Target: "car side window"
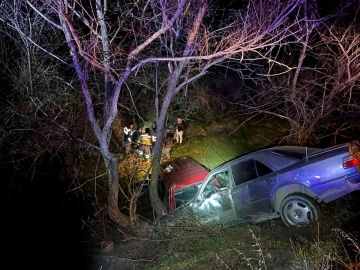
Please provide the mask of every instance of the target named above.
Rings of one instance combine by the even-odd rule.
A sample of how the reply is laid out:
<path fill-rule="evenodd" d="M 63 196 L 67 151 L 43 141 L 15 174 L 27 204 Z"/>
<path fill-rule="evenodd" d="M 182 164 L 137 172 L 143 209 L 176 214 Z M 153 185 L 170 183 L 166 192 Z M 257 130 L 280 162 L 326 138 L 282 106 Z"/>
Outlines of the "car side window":
<path fill-rule="evenodd" d="M 231 171 L 232 169 L 232 173 L 234 180 L 235 186 L 236 186 L 251 180 L 257 178 L 257 172 L 254 159 L 249 159 L 251 160 L 246 160 L 232 166 Z"/>
<path fill-rule="evenodd" d="M 202 193 L 202 197 L 204 198 L 208 198 L 213 194 L 221 192 L 226 190 L 229 189 L 229 175 L 228 170 L 227 170 L 215 174 L 211 176 L 204 189 Z"/>
<path fill-rule="evenodd" d="M 259 177 L 269 174 L 273 172 L 274 171 L 262 163 L 256 160 L 255 161 L 258 174 L 258 178 Z"/>
<path fill-rule="evenodd" d="M 224 172 L 217 173 L 214 177 L 213 185 L 218 186 L 221 190 L 226 189 L 229 187 L 229 180 L 228 171 L 222 171 Z"/>

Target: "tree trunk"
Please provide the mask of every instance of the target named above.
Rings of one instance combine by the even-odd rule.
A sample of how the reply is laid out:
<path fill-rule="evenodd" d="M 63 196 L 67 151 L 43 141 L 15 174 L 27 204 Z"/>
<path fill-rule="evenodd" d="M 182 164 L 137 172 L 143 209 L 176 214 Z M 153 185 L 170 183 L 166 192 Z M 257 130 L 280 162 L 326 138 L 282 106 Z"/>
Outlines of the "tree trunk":
<path fill-rule="evenodd" d="M 309 42 L 310 36 L 312 32 L 312 30 L 307 19 L 307 14 L 308 12 L 307 7 L 307 3 L 308 2 L 304 1 L 305 22 L 305 32 L 306 30 L 305 40 L 302 45 L 302 48 L 295 74 L 293 79 L 292 86 L 292 93 L 291 97 L 295 102 L 296 88 L 298 80 L 303 64 L 304 60 L 306 56 L 306 53 Z"/>
<path fill-rule="evenodd" d="M 108 203 L 108 213 L 110 217 L 115 223 L 124 228 L 127 228 L 131 226 L 130 218 L 124 214 L 120 212 L 118 205 L 118 196 L 120 187 L 118 173 L 118 159 L 113 153 L 110 159 L 104 157 L 107 170 L 109 184 Z"/>
<path fill-rule="evenodd" d="M 158 217 L 167 213 L 167 209 L 163 203 L 160 199 L 158 193 L 158 173 L 160 166 L 161 153 L 162 149 L 163 132 L 165 124 L 167 114 L 171 101 L 174 96 L 181 88 L 178 87 L 182 72 L 188 61 L 181 61 L 176 67 L 173 72 L 171 72 L 168 85 L 166 94 L 163 101 L 160 113 L 157 120 L 157 127 L 156 134 L 158 139 L 156 140 L 152 165 L 152 173 L 150 185 L 150 199 L 153 207 Z M 187 40 L 187 44 L 185 48 L 183 53 L 183 57 L 187 57 L 193 53 L 194 45 L 195 40 L 199 32 L 199 28 L 203 20 L 203 18 L 206 8 L 206 3 L 202 2 L 201 8 L 199 10 L 191 30 L 189 32 Z"/>
<path fill-rule="evenodd" d="M 159 171 L 161 154 L 156 153 L 155 150 L 154 155 L 152 167 L 152 172 L 150 186 L 150 198 L 153 208 L 158 216 L 161 216 L 167 214 L 167 210 L 164 204 L 159 197 L 158 190 L 158 173 L 154 173 Z"/>
<path fill-rule="evenodd" d="M 169 106 L 173 97 L 176 93 L 176 86 L 179 80 L 184 64 L 182 62 L 173 72 L 170 76 L 168 88 L 167 92 L 162 103 L 162 106 L 157 120 L 157 124 L 156 135 L 158 139 L 156 140 L 154 148 L 154 156 L 152 162 L 152 170 L 150 186 L 150 197 L 151 203 L 157 215 L 160 216 L 166 214 L 167 210 L 164 204 L 159 197 L 158 192 L 158 172 L 160 168 L 160 162 L 162 151 L 162 143 L 166 118 Z"/>
<path fill-rule="evenodd" d="M 166 96 L 161 109 L 160 114 L 157 120 L 157 126 L 156 133 L 157 139 L 154 146 L 154 154 L 152 162 L 152 170 L 150 186 L 150 197 L 151 203 L 157 215 L 160 216 L 166 214 L 167 210 L 164 204 L 159 197 L 158 192 L 158 172 L 160 168 L 160 160 L 161 158 L 163 134 L 166 117 L 169 105 L 173 95 L 169 96 L 169 91 Z"/>

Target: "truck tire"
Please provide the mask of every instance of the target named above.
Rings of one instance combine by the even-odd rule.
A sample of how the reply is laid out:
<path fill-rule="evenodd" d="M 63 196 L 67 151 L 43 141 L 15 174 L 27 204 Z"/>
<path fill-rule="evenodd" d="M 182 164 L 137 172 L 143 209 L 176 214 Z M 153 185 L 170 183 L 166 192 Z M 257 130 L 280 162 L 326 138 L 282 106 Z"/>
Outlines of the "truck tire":
<path fill-rule="evenodd" d="M 287 226 L 303 226 L 307 225 L 311 222 L 319 220 L 320 209 L 318 204 L 315 200 L 308 196 L 303 194 L 292 194 L 286 197 L 285 197 L 280 206 L 280 214 L 283 221 Z"/>

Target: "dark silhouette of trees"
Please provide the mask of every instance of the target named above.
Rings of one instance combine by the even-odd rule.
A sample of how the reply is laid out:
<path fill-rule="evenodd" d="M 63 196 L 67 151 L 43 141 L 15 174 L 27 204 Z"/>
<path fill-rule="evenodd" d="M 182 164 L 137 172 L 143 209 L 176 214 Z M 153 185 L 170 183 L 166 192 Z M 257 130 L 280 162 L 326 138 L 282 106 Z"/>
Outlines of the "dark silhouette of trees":
<path fill-rule="evenodd" d="M 49 157 L 61 159 L 65 172 L 75 177 L 78 173 L 79 165 L 83 157 L 81 153 L 90 147 L 87 141 L 94 135 L 86 131 L 89 127 L 88 122 L 79 114 L 82 110 L 82 96 L 73 91 L 78 87 L 76 78 L 67 71 L 66 58 L 67 54 L 63 54 L 63 45 L 60 38 L 62 32 L 51 31 L 46 21 L 29 6 L 23 6 L 21 2 L 13 1 L 0 1 L 1 52 L 0 63 L 2 72 L 1 77 L 1 123 L 0 134 L 2 162 L 6 164 L 14 163 L 14 167 L 19 166 L 22 161 L 34 160 L 29 174 L 36 174 L 37 164 L 41 163 L 45 154 Z"/>
<path fill-rule="evenodd" d="M 319 138 L 329 136 L 329 124 L 341 115 L 345 116 L 349 113 L 355 113 L 359 110 L 357 105 L 360 74 L 359 63 L 359 51 L 358 47 L 359 37 L 359 24 L 355 17 L 348 11 L 358 10 L 355 5 L 350 8 L 344 8 L 324 18 L 318 18 L 317 7 L 313 3 L 304 10 L 307 19 L 302 22 L 302 28 L 296 44 L 288 44 L 279 49 L 277 60 L 287 65 L 291 70 L 283 74 L 277 67 L 272 73 L 266 73 L 261 66 L 258 72 L 264 74 L 263 78 L 257 77 L 256 90 L 247 91 L 248 98 L 239 102 L 231 102 L 240 109 L 236 113 L 256 113 L 273 117 L 279 117 L 288 123 L 289 134 L 287 138 L 288 143 L 302 145 L 306 143 L 316 144 Z M 349 124 L 344 127 L 338 127 L 337 133 L 343 128 L 349 128 Z"/>

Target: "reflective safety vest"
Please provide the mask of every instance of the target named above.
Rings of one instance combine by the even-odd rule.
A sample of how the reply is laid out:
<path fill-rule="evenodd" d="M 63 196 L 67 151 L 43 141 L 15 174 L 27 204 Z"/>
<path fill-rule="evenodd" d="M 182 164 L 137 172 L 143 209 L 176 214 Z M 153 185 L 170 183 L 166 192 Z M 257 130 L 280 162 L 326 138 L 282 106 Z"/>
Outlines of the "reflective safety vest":
<path fill-rule="evenodd" d="M 149 134 L 145 133 L 146 134 L 142 134 L 140 137 L 140 143 L 143 145 L 151 146 L 151 136 Z"/>

